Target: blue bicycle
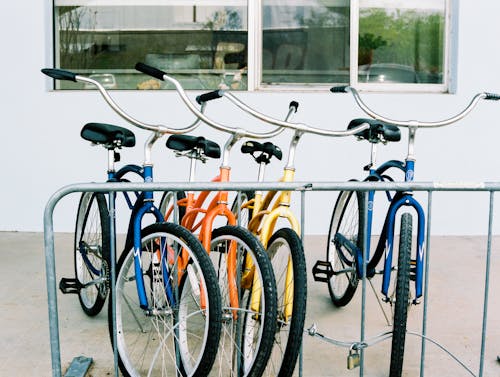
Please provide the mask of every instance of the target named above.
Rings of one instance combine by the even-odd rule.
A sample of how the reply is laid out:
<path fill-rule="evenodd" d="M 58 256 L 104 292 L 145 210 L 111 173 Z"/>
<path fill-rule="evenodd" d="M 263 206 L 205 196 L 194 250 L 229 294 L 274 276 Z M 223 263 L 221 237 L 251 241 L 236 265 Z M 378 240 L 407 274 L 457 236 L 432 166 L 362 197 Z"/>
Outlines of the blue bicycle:
<path fill-rule="evenodd" d="M 74 278 L 62 278 L 58 286 L 63 294 L 78 294 L 80 304 L 84 312 L 90 316 L 95 316 L 100 312 L 105 302 L 109 289 L 110 251 L 110 232 L 108 206 L 105 194 L 98 192 L 86 192 L 81 195 L 77 211 L 74 242 Z M 88 123 L 81 129 L 81 137 L 95 145 L 102 145 L 108 152 L 108 182 L 125 182 L 137 178 L 144 181 L 143 168 L 137 165 L 129 164 L 117 170 L 115 166 L 120 159 L 120 149 L 135 146 L 136 141 L 133 132 L 125 128 L 101 123 Z M 123 192 L 128 209 L 132 210 L 139 194 Z"/>
<path fill-rule="evenodd" d="M 391 305 L 393 313 L 393 325 L 390 373 L 390 377 L 400 377 L 402 372 L 408 309 L 411 304 L 418 304 L 423 291 L 425 224 L 425 213 L 420 203 L 415 199 L 410 191 L 385 192 L 388 202 L 388 206 L 382 230 L 372 255 L 373 218 L 375 191 L 368 191 L 366 201 L 362 191 L 344 191 L 339 193 L 331 218 L 326 256 L 326 261 L 317 261 L 313 269 L 315 280 L 327 283 L 331 299 L 334 305 L 340 307 L 347 305 L 353 297 L 359 280 L 363 278 L 364 242 L 366 242 L 366 278 L 370 279 L 379 274 L 382 274 L 382 300 Z M 332 87 L 332 92 L 350 92 L 361 109 L 373 119 L 356 119 L 350 122 L 348 129 L 364 124 L 369 124 L 369 129 L 356 134 L 359 140 L 367 140 L 371 145 L 371 162 L 364 168 L 368 173 L 365 182 L 391 182 L 395 180 L 387 172 L 399 171 L 403 173 L 405 182 L 412 182 L 415 174 L 415 157 L 414 153 L 415 135 L 418 128 L 441 127 L 455 122 L 466 116 L 477 104 L 481 99 L 494 100 L 500 99 L 496 94 L 483 93 L 477 94 L 466 108 L 454 117 L 437 122 L 401 121 L 389 119 L 379 115 L 368 108 L 353 87 Z M 408 153 L 404 161 L 391 160 L 377 166 L 376 161 L 376 148 L 379 143 L 396 142 L 401 138 L 399 127 L 407 127 L 409 131 L 408 146 Z M 396 223 L 400 217 L 399 244 L 397 263 L 393 257 L 395 241 L 398 237 L 395 233 Z M 413 242 L 413 231 L 414 215 L 417 223 L 416 240 Z M 375 269 L 383 259 L 382 270 Z M 414 287 L 409 287 L 412 280 Z"/>
<path fill-rule="evenodd" d="M 196 237 L 180 225 L 163 222 L 163 215 L 154 204 L 153 192 L 145 191 L 126 197 L 132 210 L 125 247 L 117 263 L 116 296 L 109 300 L 108 318 L 109 330 L 113 345 L 117 350 L 119 367 L 124 376 L 161 375 L 203 376 L 212 368 L 219 344 L 222 320 L 220 294 L 214 268 L 209 257 Z M 102 308 L 110 281 L 109 268 L 110 262 L 109 243 L 114 234 L 110 234 L 105 195 L 100 193 L 86 193 L 81 197 L 77 223 L 75 261 L 76 278 L 61 283 L 66 290 L 78 292 L 84 310 L 88 309 L 91 315 Z M 124 128 L 100 123 L 89 123 L 81 130 L 83 138 L 108 149 L 108 181 L 124 182 L 132 174 L 140 177 L 146 182 L 153 182 L 152 147 L 163 135 L 189 132 L 197 126 L 198 120 L 186 128 L 176 129 L 143 123 L 126 114 L 112 99 L 101 84 L 90 78 L 59 69 L 42 69 L 43 73 L 55 79 L 76 81 L 95 85 L 108 104 L 128 122 L 152 132 L 145 144 L 145 161 L 142 166 L 128 165 L 115 172 L 115 163 L 118 158 L 117 149 L 133 146 L 135 142 L 134 134 Z M 156 220 L 154 224 L 143 227 L 142 222 L 146 214 L 152 214 Z M 115 201 L 115 194 L 110 194 L 109 200 Z M 88 294 L 92 289 L 96 295 Z"/>

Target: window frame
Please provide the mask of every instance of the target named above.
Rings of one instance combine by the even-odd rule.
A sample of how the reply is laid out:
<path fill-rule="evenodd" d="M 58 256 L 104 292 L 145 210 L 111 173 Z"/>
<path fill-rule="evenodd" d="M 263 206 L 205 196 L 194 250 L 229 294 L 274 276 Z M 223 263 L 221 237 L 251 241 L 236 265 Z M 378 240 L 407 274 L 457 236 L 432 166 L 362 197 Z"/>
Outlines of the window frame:
<path fill-rule="evenodd" d="M 458 13 L 459 7 L 458 0 L 445 0 L 445 17 L 443 63 L 443 84 L 433 84 L 417 83 L 413 84 L 401 83 L 364 83 L 358 82 L 358 64 L 350 64 L 350 85 L 361 91 L 382 92 L 450 93 L 456 93 L 457 82 L 458 30 Z M 295 84 L 263 83 L 262 78 L 263 71 L 262 66 L 263 34 L 262 25 L 262 0 L 247 0 L 248 50 L 247 89 L 244 91 L 253 92 L 283 92 L 287 91 L 306 92 L 323 91 L 333 85 L 346 83 L 299 83 Z M 63 4 L 88 2 L 93 4 L 96 0 L 52 0 L 48 6 L 47 17 L 51 30 L 51 38 L 46 38 L 51 47 L 47 49 L 47 60 L 53 67 L 57 59 L 58 50 L 56 42 L 55 7 Z M 359 0 L 350 0 L 350 62 L 358 62 L 359 12 L 360 8 Z M 139 0 L 101 0 L 106 3 L 130 5 L 135 3 Z M 176 2 L 169 0 L 146 0 L 145 2 L 141 1 L 141 5 L 150 3 L 159 4 L 171 4 Z"/>
<path fill-rule="evenodd" d="M 444 79 L 442 84 L 433 84 L 417 83 L 413 84 L 403 83 L 364 83 L 358 82 L 358 64 L 351 64 L 349 68 L 350 78 L 348 85 L 355 87 L 361 91 L 384 92 L 407 92 L 430 93 L 454 93 L 456 89 L 456 63 L 458 39 L 457 27 L 458 23 L 458 0 L 445 0 L 445 16 L 443 74 Z M 323 91 L 333 85 L 346 83 L 303 83 L 292 85 L 273 83 L 262 83 L 262 60 L 256 64 L 248 66 L 248 91 Z M 359 12 L 360 8 L 359 0 L 350 0 L 350 62 L 358 62 Z M 256 8 L 254 12 L 255 19 L 251 19 L 249 14 L 249 55 L 250 53 L 250 26 L 258 24 L 260 28 L 259 32 L 254 31 L 256 48 L 253 52 L 258 56 L 262 56 L 262 31 L 261 20 L 262 0 L 249 1 L 249 8 L 252 3 Z"/>

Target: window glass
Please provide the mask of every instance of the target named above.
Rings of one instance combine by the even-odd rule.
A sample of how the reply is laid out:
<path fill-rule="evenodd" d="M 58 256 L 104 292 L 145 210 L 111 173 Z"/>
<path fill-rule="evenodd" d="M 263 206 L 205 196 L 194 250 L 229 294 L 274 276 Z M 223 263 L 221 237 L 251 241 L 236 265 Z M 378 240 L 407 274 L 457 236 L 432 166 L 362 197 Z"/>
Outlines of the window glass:
<path fill-rule="evenodd" d="M 329 83 L 336 82 L 349 83 L 349 67 L 350 51 L 349 47 L 350 31 L 350 6 L 348 0 L 297 0 L 293 1 L 279 0 L 263 0 L 262 77 L 262 83 L 288 84 Z"/>
<path fill-rule="evenodd" d="M 407 0 L 403 1 L 385 0 L 360 0 L 360 10 L 358 48 L 358 81 L 383 84 L 392 83 L 423 83 L 442 84 L 444 79 L 445 0 Z"/>
<path fill-rule="evenodd" d="M 448 62 L 449 5 L 452 0 L 359 0 L 354 3 L 349 0 L 261 0 L 262 8 L 249 0 L 54 0 L 54 58 L 56 67 L 92 76 L 109 88 L 124 89 L 170 89 L 170 84 L 157 81 L 137 72 L 133 68 L 136 62 L 144 62 L 164 70 L 179 80 L 186 89 L 211 90 L 215 89 L 252 90 L 264 86 L 312 87 L 323 84 L 362 84 L 363 89 L 368 88 L 388 90 L 401 88 L 401 84 L 436 84 L 413 86 L 418 90 L 447 91 L 449 68 L 454 66 Z M 82 84 L 57 81 L 56 85 L 61 89 L 87 88 Z M 247 65 L 249 58 L 248 46 L 252 46 L 251 61 L 260 63 Z M 248 86 L 248 71 L 252 80 Z"/>
<path fill-rule="evenodd" d="M 56 37 L 56 67 L 92 76 L 109 88 L 128 89 L 154 89 L 167 88 L 168 84 L 149 79 L 133 70 L 134 64 L 140 61 L 166 71 L 178 79 L 186 89 L 208 89 L 221 88 L 246 89 L 247 33 L 247 14 L 246 1 L 148 1 L 143 5 L 129 5 L 130 3 L 141 4 L 141 1 L 78 1 L 56 0 L 55 15 Z M 75 88 L 77 84 L 62 82 L 62 88 Z"/>

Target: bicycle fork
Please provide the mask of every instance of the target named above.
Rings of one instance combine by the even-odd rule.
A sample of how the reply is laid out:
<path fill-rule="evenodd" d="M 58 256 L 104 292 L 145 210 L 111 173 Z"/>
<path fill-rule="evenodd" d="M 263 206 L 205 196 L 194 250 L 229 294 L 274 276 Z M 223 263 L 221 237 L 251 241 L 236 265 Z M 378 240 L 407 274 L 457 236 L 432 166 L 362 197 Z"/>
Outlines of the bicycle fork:
<path fill-rule="evenodd" d="M 417 232 L 417 244 L 416 259 L 412 261 L 412 271 L 414 275 L 412 273 L 411 279 L 415 281 L 415 298 L 412 303 L 419 304 L 419 299 L 422 295 L 424 259 L 425 220 L 424 211 L 418 202 L 409 194 L 405 194 L 400 199 L 392 202 L 388 212 L 388 222 L 386 242 L 386 255 L 384 263 L 384 269 L 382 285 L 382 294 L 389 300 L 388 294 L 390 283 L 393 256 L 394 240 L 394 234 L 396 215 L 397 211 L 404 206 L 412 207 L 416 211 L 418 223 Z"/>

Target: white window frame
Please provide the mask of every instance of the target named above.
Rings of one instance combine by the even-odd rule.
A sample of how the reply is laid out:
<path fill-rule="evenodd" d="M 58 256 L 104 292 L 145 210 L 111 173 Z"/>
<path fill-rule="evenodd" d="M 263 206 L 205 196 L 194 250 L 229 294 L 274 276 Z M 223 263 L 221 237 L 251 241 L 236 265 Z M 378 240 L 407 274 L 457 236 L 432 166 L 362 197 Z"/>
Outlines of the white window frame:
<path fill-rule="evenodd" d="M 350 64 L 350 85 L 362 91 L 385 92 L 420 92 L 443 93 L 454 93 L 456 89 L 456 64 L 458 35 L 457 31 L 458 21 L 458 0 L 445 0 L 445 20 L 443 84 L 433 84 L 417 83 L 413 84 L 403 83 L 386 83 L 382 84 L 376 83 L 358 83 L 358 64 Z M 261 24 L 262 0 L 249 0 L 249 40 L 248 91 L 255 91 L 259 90 L 268 91 L 321 91 L 333 85 L 343 83 L 315 83 L 311 84 L 303 83 L 294 85 L 272 84 L 262 83 L 262 61 L 256 57 L 262 56 L 262 37 Z M 358 62 L 359 7 L 359 0 L 350 0 L 350 62 Z M 250 49 L 250 37 L 254 38 L 255 51 Z M 255 30 L 250 33 L 250 27 L 258 24 L 259 30 Z M 254 57 L 250 60 L 250 50 L 254 53 Z M 251 14 L 250 7 L 256 7 Z M 249 64 L 254 60 L 254 65 Z"/>
<path fill-rule="evenodd" d="M 445 14 L 445 20 L 443 84 L 427 84 L 423 83 L 409 84 L 387 83 L 383 84 L 373 83 L 358 83 L 358 64 L 350 64 L 350 85 L 362 91 L 387 92 L 420 92 L 443 93 L 455 93 L 456 89 L 458 37 L 458 0 L 444 0 L 446 9 Z M 276 83 L 262 83 L 262 22 L 262 0 L 246 0 L 248 17 L 248 52 L 247 91 L 274 91 L 278 92 L 289 91 L 322 91 L 326 88 L 339 83 L 300 83 L 293 85 L 287 85 Z M 55 5 L 93 5 L 97 4 L 112 5 L 176 5 L 177 0 L 52 0 L 48 6 L 47 19 L 51 29 L 52 38 L 47 38 L 47 44 L 51 46 L 48 50 L 47 61 L 53 63 L 55 44 L 54 34 L 55 30 L 53 15 Z M 350 0 L 350 62 L 357 62 L 358 56 L 359 8 L 359 0 Z M 217 0 L 193 0 L 192 4 L 214 5 L 227 4 L 229 1 Z M 244 4 L 245 0 L 229 0 L 233 3 Z M 178 4 L 186 4 L 186 1 L 179 1 Z"/>

